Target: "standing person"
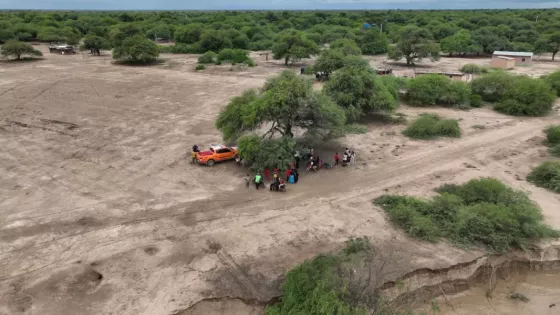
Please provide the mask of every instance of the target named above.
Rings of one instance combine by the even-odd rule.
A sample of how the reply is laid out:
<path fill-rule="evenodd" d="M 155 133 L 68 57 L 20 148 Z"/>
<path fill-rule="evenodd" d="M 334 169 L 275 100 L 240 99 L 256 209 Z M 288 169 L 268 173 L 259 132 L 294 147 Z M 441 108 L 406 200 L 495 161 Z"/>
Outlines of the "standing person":
<path fill-rule="evenodd" d="M 294 173 L 294 182 L 297 183 L 298 183 L 299 175 L 299 173 L 297 169 L 296 169 Z"/>
<path fill-rule="evenodd" d="M 299 165 L 300 161 L 301 158 L 300 153 L 297 149 L 294 155 L 295 161 L 295 168 L 298 169 L 299 169 Z"/>
<path fill-rule="evenodd" d="M 245 178 L 246 184 L 246 188 L 249 188 L 250 186 L 250 175 L 248 174 L 247 173 Z"/>
<path fill-rule="evenodd" d="M 349 158 L 350 154 L 350 150 L 347 148 L 345 148 L 345 152 L 344 152 Z"/>
<path fill-rule="evenodd" d="M 261 186 L 262 176 L 260 174 L 260 172 L 257 172 L 255 176 L 255 180 L 254 180 L 255 182 L 256 188 L 258 191 L 260 184 Z"/>
<path fill-rule="evenodd" d="M 238 154 L 237 156 L 236 154 L 235 159 L 236 163 L 239 168 L 241 165 L 241 160 Z"/>
<path fill-rule="evenodd" d="M 343 168 L 345 166 L 347 166 L 348 160 L 348 155 L 345 153 L 344 152 L 342 159 L 342 164 Z"/>
<path fill-rule="evenodd" d="M 352 150 L 350 156 L 351 163 L 354 164 L 355 160 L 355 152 L 356 151 Z"/>
<path fill-rule="evenodd" d="M 291 169 L 287 169 L 286 172 L 286 180 L 289 180 L 289 178 L 291 174 L 292 170 Z"/>
<path fill-rule="evenodd" d="M 199 151 L 198 145 L 194 144 L 192 148 L 191 159 L 191 163 L 194 164 L 196 163 L 196 156 Z"/>
<path fill-rule="evenodd" d="M 312 157 L 314 156 L 314 151 L 313 147 L 310 147 L 310 148 L 309 152 Z"/>
<path fill-rule="evenodd" d="M 338 152 L 336 152 L 334 156 L 335 167 L 336 166 L 338 166 L 340 161 L 340 157 Z"/>

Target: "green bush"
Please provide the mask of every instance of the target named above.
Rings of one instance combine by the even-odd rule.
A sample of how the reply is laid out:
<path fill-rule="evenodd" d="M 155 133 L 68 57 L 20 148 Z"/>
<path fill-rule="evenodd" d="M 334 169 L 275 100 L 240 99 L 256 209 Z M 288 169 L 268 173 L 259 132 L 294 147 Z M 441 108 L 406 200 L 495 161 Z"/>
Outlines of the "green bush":
<path fill-rule="evenodd" d="M 560 71 L 556 71 L 552 73 L 543 77 L 543 78 L 551 87 L 557 94 L 560 98 Z"/>
<path fill-rule="evenodd" d="M 487 73 L 488 71 L 485 67 L 477 65 L 478 64 L 464 64 L 460 69 L 460 71 L 465 73 L 476 74 Z"/>
<path fill-rule="evenodd" d="M 560 144 L 560 125 L 552 125 L 554 126 L 549 126 L 545 131 L 547 138 L 548 143 L 552 145 Z"/>
<path fill-rule="evenodd" d="M 406 95 L 410 105 L 415 106 L 446 105 L 455 105 L 468 104 L 471 93 L 470 86 L 464 82 L 451 80 L 447 77 L 436 74 L 430 74 L 428 75 L 424 75 L 408 80 L 407 85 L 407 93 Z"/>
<path fill-rule="evenodd" d="M 558 144 L 550 148 L 550 152 L 552 155 L 560 157 L 560 144 Z"/>
<path fill-rule="evenodd" d="M 440 117 L 434 114 L 423 114 L 418 118 L 403 131 L 403 134 L 414 139 L 432 139 L 440 136 L 445 137 L 455 137 L 457 138 L 461 136 L 460 128 L 457 120 L 449 119 L 442 120 Z"/>
<path fill-rule="evenodd" d="M 381 206 L 387 213 L 395 225 L 403 229 L 411 236 L 428 241 L 435 241 L 442 237 L 463 245 L 482 245 L 498 252 L 502 252 L 512 249 L 524 249 L 532 242 L 544 238 L 558 238 L 560 234 L 543 223 L 543 217 L 540 209 L 524 193 L 513 190 L 496 179 L 488 178 L 482 178 L 469 181 L 462 185 L 445 185 L 437 189 L 440 195 L 428 200 L 404 196 L 384 195 L 374 200 L 375 204 Z M 556 170 L 560 175 L 560 162 Z M 560 178 L 556 187 L 560 190 Z"/>
<path fill-rule="evenodd" d="M 556 161 L 550 161 L 542 164 L 533 170 L 529 175 L 527 179 L 531 182 L 540 187 L 546 188 L 557 193 L 560 193 L 560 162 Z"/>
<path fill-rule="evenodd" d="M 346 246 L 338 255 L 319 255 L 311 260 L 307 260 L 289 271 L 282 286 L 283 295 L 281 300 L 278 304 L 266 306 L 265 315 L 280 315 L 303 314 L 326 315 L 338 314 L 343 315 L 366 315 L 367 304 L 371 300 L 364 290 L 352 290 L 349 286 L 349 279 L 352 279 L 353 271 L 357 267 L 350 265 L 352 260 L 361 259 L 362 263 L 372 249 L 368 238 L 349 239 Z"/>
<path fill-rule="evenodd" d="M 240 49 L 222 49 L 218 54 L 217 59 L 223 62 L 226 61 L 237 64 L 238 63 L 244 63 L 251 59 L 248 56 L 248 51 Z"/>
<path fill-rule="evenodd" d="M 482 98 L 480 95 L 476 94 L 471 94 L 470 99 L 470 106 L 476 108 L 480 108 L 482 105 Z"/>
<path fill-rule="evenodd" d="M 209 64 L 214 63 L 217 59 L 217 55 L 216 53 L 212 51 L 208 51 L 201 55 L 198 59 L 198 63 L 203 64 Z"/>
<path fill-rule="evenodd" d="M 204 70 L 206 69 L 205 65 L 201 64 L 200 64 L 196 66 L 195 70 L 198 71 Z"/>
<path fill-rule="evenodd" d="M 489 102 L 495 102 L 500 101 L 506 92 L 509 88 L 513 80 L 514 76 L 511 75 L 503 71 L 494 71 L 473 80 L 471 84 L 472 88 L 472 92 L 481 96 L 482 100 Z"/>
<path fill-rule="evenodd" d="M 552 90 L 548 84 L 544 81 L 523 76 L 518 76 L 513 79 L 502 97 L 502 101 L 494 106 L 494 109 L 503 113 L 516 116 L 538 116 L 546 114 L 550 111 L 556 98 L 556 94 Z"/>

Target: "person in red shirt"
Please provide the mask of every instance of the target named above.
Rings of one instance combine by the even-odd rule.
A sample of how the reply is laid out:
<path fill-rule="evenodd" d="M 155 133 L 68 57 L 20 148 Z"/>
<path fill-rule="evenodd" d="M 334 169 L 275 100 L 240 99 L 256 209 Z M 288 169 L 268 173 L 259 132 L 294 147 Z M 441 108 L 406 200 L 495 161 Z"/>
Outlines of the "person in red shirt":
<path fill-rule="evenodd" d="M 270 172 L 267 167 L 266 169 L 265 167 L 264 172 L 264 176 L 266 181 L 270 181 Z"/>
<path fill-rule="evenodd" d="M 291 174 L 291 169 L 287 169 L 286 172 L 286 178 L 288 181 Z"/>
<path fill-rule="evenodd" d="M 340 161 L 340 157 L 338 152 L 336 152 L 334 156 L 335 164 L 335 166 L 338 166 Z"/>

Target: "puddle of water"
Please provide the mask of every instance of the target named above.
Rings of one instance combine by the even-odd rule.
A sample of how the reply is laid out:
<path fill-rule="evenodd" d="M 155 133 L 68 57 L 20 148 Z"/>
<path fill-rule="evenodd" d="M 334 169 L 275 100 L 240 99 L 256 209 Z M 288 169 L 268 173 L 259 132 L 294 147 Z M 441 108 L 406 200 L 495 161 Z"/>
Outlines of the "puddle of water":
<path fill-rule="evenodd" d="M 456 295 L 447 297 L 447 301 L 443 296 L 436 299 L 440 311 L 436 313 L 430 305 L 423 308 L 427 314 L 450 315 L 508 315 L 512 314 L 521 315 L 556 315 L 560 314 L 560 271 L 533 271 L 512 276 L 505 280 L 499 280 L 489 299 L 487 296 L 487 286 L 480 286 Z M 513 292 L 524 294 L 530 300 L 527 302 L 507 298 Z"/>

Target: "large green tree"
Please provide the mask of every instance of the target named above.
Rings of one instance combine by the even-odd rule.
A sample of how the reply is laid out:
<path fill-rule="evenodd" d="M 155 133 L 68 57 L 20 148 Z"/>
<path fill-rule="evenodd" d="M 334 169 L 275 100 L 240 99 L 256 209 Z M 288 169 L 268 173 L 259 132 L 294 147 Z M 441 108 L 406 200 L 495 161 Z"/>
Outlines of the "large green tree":
<path fill-rule="evenodd" d="M 386 110 L 389 111 L 394 110 L 397 106 L 397 100 L 381 79 L 371 68 L 353 67 L 345 67 L 334 73 L 330 81 L 324 87 L 325 93 L 329 96 L 340 106 L 345 109 L 347 117 L 349 121 L 354 121 L 367 114 L 374 111 Z"/>
<path fill-rule="evenodd" d="M 42 52 L 32 47 L 30 44 L 18 41 L 10 40 L 3 44 L 0 48 L 0 53 L 4 58 L 8 58 L 12 57 L 19 60 L 24 56 L 30 56 L 35 57 L 42 56 Z"/>
<path fill-rule="evenodd" d="M 408 25 L 401 29 L 398 42 L 395 46 L 390 46 L 388 55 L 390 59 L 399 60 L 404 57 L 408 65 L 415 63 L 415 60 L 419 61 L 425 58 L 429 57 L 433 60 L 437 60 L 441 57 L 439 55 L 440 49 L 439 44 L 435 43 L 430 32 L 426 29 L 412 25 Z"/>
<path fill-rule="evenodd" d="M 260 91 L 249 90 L 244 92 L 241 96 L 233 98 L 218 116 L 216 126 L 222 132 L 225 142 L 238 142 L 240 156 L 246 160 L 261 166 L 271 166 L 283 164 L 292 158 L 293 140 L 296 130 L 308 134 L 318 137 L 325 137 L 333 134 L 339 134 L 342 127 L 345 123 L 344 111 L 322 93 L 313 90 L 311 81 L 290 71 L 284 71 L 279 75 L 268 80 Z M 267 146 L 278 148 L 278 150 L 268 150 Z"/>
<path fill-rule="evenodd" d="M 118 46 L 113 49 L 113 59 L 124 62 L 137 63 L 148 63 L 156 60 L 159 55 L 159 50 L 157 44 L 150 40 L 144 37 L 137 35 L 126 39 Z"/>
<path fill-rule="evenodd" d="M 83 42 L 84 48 L 91 51 L 92 55 L 96 55 L 99 56 L 101 55 L 101 51 L 105 46 L 105 41 L 102 37 L 98 36 L 91 34 L 93 35 L 88 35 L 85 37 Z"/>
<path fill-rule="evenodd" d="M 389 43 L 386 35 L 380 32 L 379 29 L 374 28 L 374 29 L 365 30 L 362 34 L 359 39 L 360 48 L 364 54 L 369 55 L 383 54 L 388 51 Z"/>
<path fill-rule="evenodd" d="M 553 33 L 542 36 L 535 44 L 536 51 L 539 53 L 547 52 L 548 53 L 552 53 L 552 60 L 554 60 L 556 55 L 560 50 L 560 31 L 558 31 Z"/>
<path fill-rule="evenodd" d="M 309 58 L 313 55 L 316 55 L 319 51 L 319 49 L 315 42 L 312 41 L 305 37 L 304 33 L 293 30 L 288 30 L 287 33 L 280 37 L 272 49 L 274 59 L 284 59 L 286 65 L 296 62 L 303 58 Z"/>
<path fill-rule="evenodd" d="M 341 68 L 344 66 L 344 62 L 345 56 L 341 51 L 332 49 L 323 50 L 315 62 L 313 66 L 313 70 L 317 72 L 323 72 L 326 78 L 328 78 L 332 72 Z"/>

